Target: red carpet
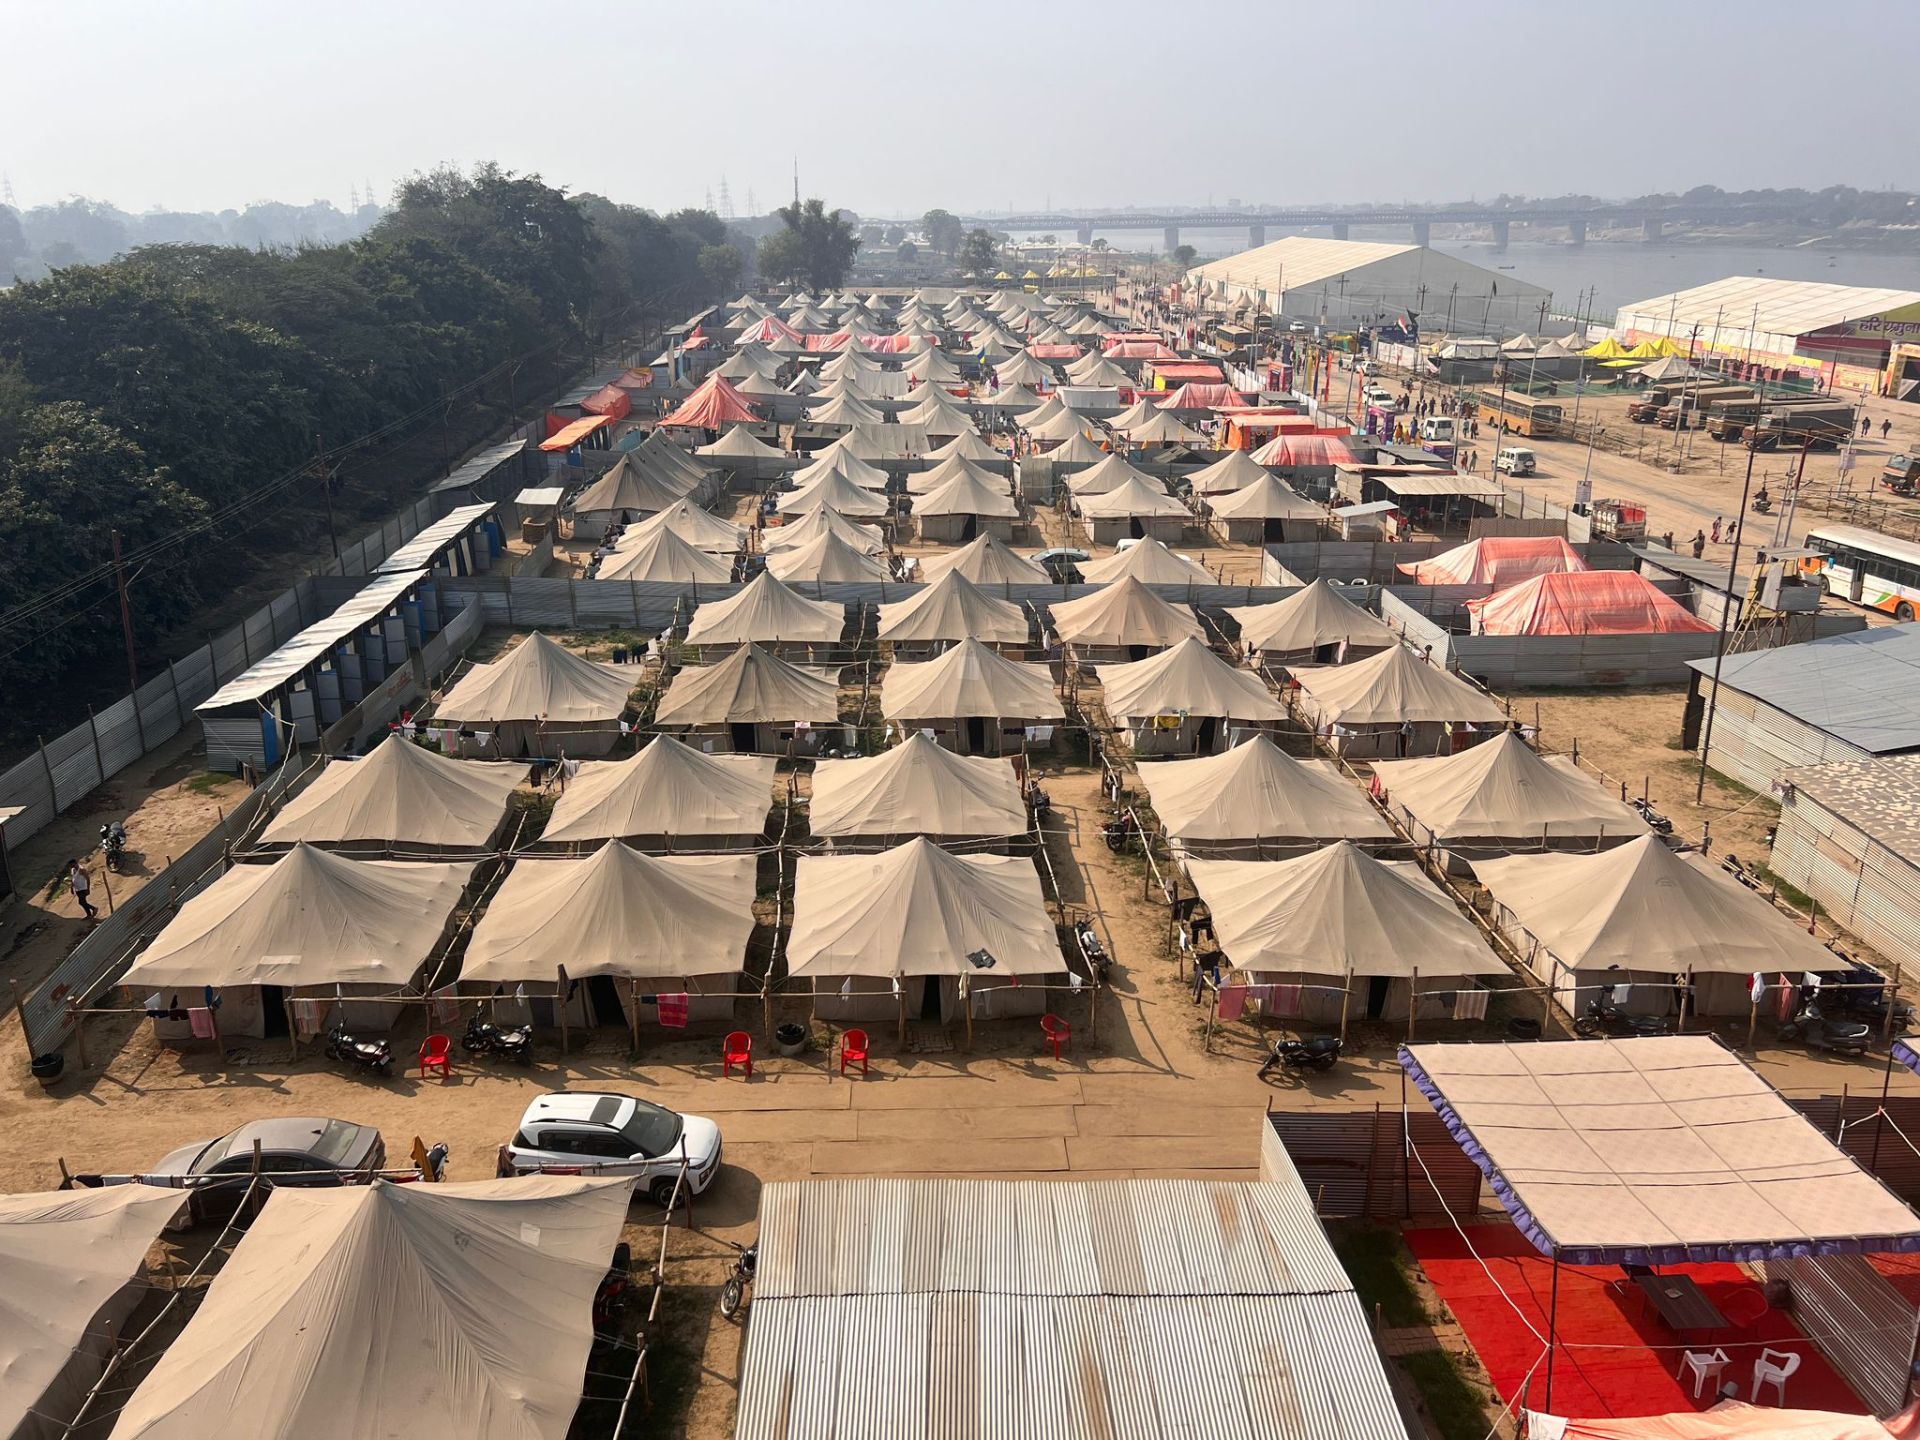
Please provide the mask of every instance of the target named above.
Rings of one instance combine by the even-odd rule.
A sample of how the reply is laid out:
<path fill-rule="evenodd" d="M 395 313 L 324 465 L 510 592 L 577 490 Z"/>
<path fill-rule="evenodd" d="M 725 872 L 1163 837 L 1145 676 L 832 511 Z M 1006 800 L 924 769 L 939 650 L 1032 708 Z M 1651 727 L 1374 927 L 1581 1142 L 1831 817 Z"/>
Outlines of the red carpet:
<path fill-rule="evenodd" d="M 1635 1290 L 1623 1295 L 1608 1287 L 1622 1276 L 1617 1267 L 1561 1267 L 1552 1412 L 1577 1417 L 1639 1416 L 1707 1408 L 1715 1398 L 1710 1391 L 1696 1404 L 1688 1381 L 1675 1380 L 1684 1345 Z M 1545 1336 L 1553 1266 L 1510 1224 L 1468 1227 L 1474 1250 L 1487 1262 L 1485 1270 L 1454 1229 L 1409 1229 L 1404 1238 L 1433 1285 L 1455 1315 L 1503 1399 L 1512 1400 L 1533 1372 L 1530 1402 L 1543 1409 L 1545 1365 L 1535 1366 L 1545 1348 L 1501 1295 L 1502 1290 Z M 1784 1312 L 1769 1311 L 1748 1327 L 1688 1336 L 1691 1349 L 1725 1348 L 1732 1360 L 1721 1378 L 1739 1386 L 1741 1400 L 1750 1399 L 1752 1363 L 1764 1345 L 1804 1356 L 1787 1385 L 1787 1403 L 1792 1407 L 1861 1413 L 1867 1409 Z M 1734 1264 L 1661 1267 L 1691 1277 L 1721 1310 L 1735 1292 L 1752 1290 L 1755 1284 Z M 1621 1349 L 1583 1349 L 1579 1346 L 1617 1346 Z"/>
<path fill-rule="evenodd" d="M 1908 1253 L 1888 1253 L 1866 1256 L 1869 1262 L 1904 1298 L 1920 1304 L 1920 1254 Z"/>

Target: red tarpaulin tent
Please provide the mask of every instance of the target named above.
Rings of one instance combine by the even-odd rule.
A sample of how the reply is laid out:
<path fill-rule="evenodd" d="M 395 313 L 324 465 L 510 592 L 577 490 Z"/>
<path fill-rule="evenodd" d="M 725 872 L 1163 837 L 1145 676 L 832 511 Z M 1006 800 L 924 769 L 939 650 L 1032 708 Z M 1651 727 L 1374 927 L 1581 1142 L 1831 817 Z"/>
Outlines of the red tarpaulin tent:
<path fill-rule="evenodd" d="M 614 423 L 614 417 L 607 415 L 595 415 L 569 420 L 549 412 L 545 419 L 550 436 L 540 444 L 541 451 L 549 453 L 559 453 L 570 449 L 604 427 Z"/>
<path fill-rule="evenodd" d="M 1253 452 L 1252 457 L 1258 464 L 1273 466 L 1329 466 L 1354 463 L 1356 457 L 1337 435 L 1283 429 L 1271 440 Z"/>
<path fill-rule="evenodd" d="M 1171 386 L 1192 382 L 1212 384 L 1224 382 L 1224 374 L 1218 365 L 1203 361 L 1183 360 L 1170 354 L 1164 359 L 1156 359 L 1147 369 L 1153 377 Z"/>
<path fill-rule="evenodd" d="M 1920 1440 L 1920 1419 L 1914 1406 L 1882 1422 L 1875 1417 L 1826 1411 L 1792 1410 L 1725 1399 L 1704 1412 L 1603 1419 L 1565 1419 L 1528 1412 L 1528 1440 Z"/>
<path fill-rule="evenodd" d="M 754 422 L 761 418 L 728 380 L 716 374 L 703 381 L 678 408 L 659 422 L 662 427 L 680 426 L 716 430 L 734 422 Z"/>
<path fill-rule="evenodd" d="M 1469 542 L 1423 561 L 1397 565 L 1397 569 L 1422 584 L 1490 584 L 1497 587 L 1516 584 L 1546 574 L 1588 570 L 1588 564 L 1560 537 L 1492 537 Z"/>
<path fill-rule="evenodd" d="M 617 384 L 609 383 L 582 402 L 582 408 L 592 413 L 603 415 L 613 419 L 623 418 L 631 412 L 631 399 L 628 393 Z"/>
<path fill-rule="evenodd" d="M 1230 385 L 1223 383 L 1204 383 L 1190 382 L 1169 393 L 1159 404 L 1162 409 L 1211 409 L 1244 408 L 1250 402 Z"/>
<path fill-rule="evenodd" d="M 801 339 L 800 332 L 776 317 L 768 316 L 757 321 L 746 329 L 739 338 L 738 344 L 758 343 L 765 344 L 778 339 L 796 341 Z"/>
<path fill-rule="evenodd" d="M 1712 633 L 1715 627 L 1691 613 L 1636 572 L 1589 570 L 1580 572 L 1544 574 L 1481 599 L 1464 602 L 1475 618 L 1475 632 L 1490 635 L 1616 635 L 1662 633 Z"/>

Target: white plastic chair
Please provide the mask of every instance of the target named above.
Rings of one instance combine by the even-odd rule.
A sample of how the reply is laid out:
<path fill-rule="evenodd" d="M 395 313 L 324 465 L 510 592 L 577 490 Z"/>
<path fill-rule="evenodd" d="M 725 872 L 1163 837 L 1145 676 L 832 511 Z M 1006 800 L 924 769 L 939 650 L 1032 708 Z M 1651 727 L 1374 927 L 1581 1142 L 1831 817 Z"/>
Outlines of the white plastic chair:
<path fill-rule="evenodd" d="M 1786 1406 L 1785 1383 L 1798 1369 L 1803 1356 L 1794 1352 L 1778 1352 L 1767 1347 L 1753 1365 L 1752 1402 L 1759 1403 L 1762 1386 L 1771 1383 L 1776 1389 L 1779 1405 Z"/>
<path fill-rule="evenodd" d="M 1680 1372 L 1676 1374 L 1676 1379 L 1683 1379 L 1687 1371 L 1691 1371 L 1693 1378 L 1693 1396 L 1697 1401 L 1701 1398 L 1704 1390 L 1711 1385 L 1715 1385 L 1730 1362 L 1730 1358 L 1722 1347 L 1712 1352 L 1698 1352 L 1688 1351 L 1684 1353 Z"/>

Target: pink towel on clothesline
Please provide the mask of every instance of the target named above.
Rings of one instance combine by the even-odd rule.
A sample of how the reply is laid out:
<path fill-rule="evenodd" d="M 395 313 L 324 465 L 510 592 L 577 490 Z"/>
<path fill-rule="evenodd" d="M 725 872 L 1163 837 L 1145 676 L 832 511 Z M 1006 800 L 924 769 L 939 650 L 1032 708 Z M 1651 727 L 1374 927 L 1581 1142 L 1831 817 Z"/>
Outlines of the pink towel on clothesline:
<path fill-rule="evenodd" d="M 1235 985 L 1222 988 L 1218 993 L 1218 1018 L 1222 1020 L 1237 1020 L 1242 1017 L 1248 996 L 1248 987 Z"/>
<path fill-rule="evenodd" d="M 188 1015 L 191 1033 L 194 1038 L 209 1039 L 215 1038 L 216 1033 L 212 1011 L 203 1007 L 189 1009 Z"/>
<path fill-rule="evenodd" d="M 1290 1018 L 1299 1016 L 1301 1012 L 1302 986 L 1298 984 L 1277 984 L 1266 988 L 1268 993 L 1263 997 L 1267 1012 L 1271 1016 L 1278 1018 Z"/>
<path fill-rule="evenodd" d="M 663 1027 L 676 1028 L 684 1028 L 688 1025 L 689 1009 L 689 997 L 687 993 L 660 994 L 657 998 L 657 1006 L 660 1022 Z"/>

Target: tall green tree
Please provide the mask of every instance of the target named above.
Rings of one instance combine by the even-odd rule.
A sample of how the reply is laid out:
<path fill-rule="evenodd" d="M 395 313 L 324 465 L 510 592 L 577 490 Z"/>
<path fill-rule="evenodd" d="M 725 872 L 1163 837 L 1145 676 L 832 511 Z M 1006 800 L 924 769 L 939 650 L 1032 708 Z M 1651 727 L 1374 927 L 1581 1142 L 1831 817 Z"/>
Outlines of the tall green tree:
<path fill-rule="evenodd" d="M 967 233 L 958 258 L 962 268 L 977 273 L 989 272 L 995 268 L 998 256 L 998 246 L 991 232 L 983 228 L 977 228 Z"/>
<path fill-rule="evenodd" d="M 931 249 L 950 261 L 956 257 L 966 237 L 965 226 L 953 215 L 944 209 L 935 208 L 926 212 L 922 218 L 923 231 Z"/>
<path fill-rule="evenodd" d="M 744 261 L 740 250 L 730 243 L 704 245 L 699 252 L 698 264 L 713 293 L 721 297 L 729 294 L 740 276 Z"/>
<path fill-rule="evenodd" d="M 759 264 L 762 273 L 780 279 L 798 281 L 817 291 L 838 288 L 843 284 L 861 244 L 854 226 L 838 211 L 829 212 L 819 198 L 784 205 L 776 213 L 784 228 L 760 243 Z"/>

